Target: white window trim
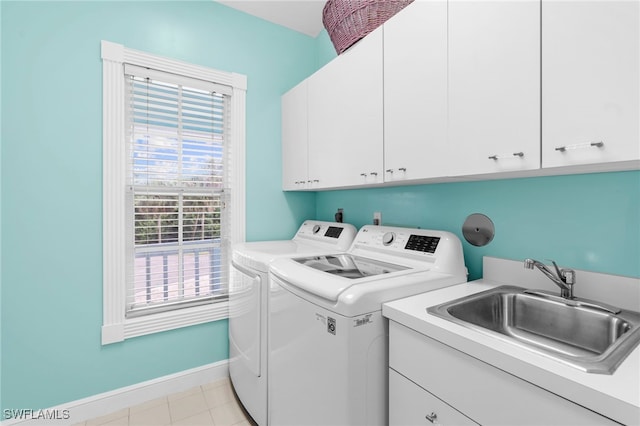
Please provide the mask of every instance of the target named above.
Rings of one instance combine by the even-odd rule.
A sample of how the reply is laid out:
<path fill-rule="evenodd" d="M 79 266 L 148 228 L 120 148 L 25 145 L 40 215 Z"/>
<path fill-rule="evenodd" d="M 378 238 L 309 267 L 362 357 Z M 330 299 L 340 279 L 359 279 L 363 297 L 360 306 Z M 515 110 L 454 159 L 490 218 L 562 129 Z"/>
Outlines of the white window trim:
<path fill-rule="evenodd" d="M 128 338 L 228 318 L 228 304 L 223 302 L 166 312 L 130 319 L 125 318 L 126 268 L 126 210 L 125 206 L 126 194 L 125 89 L 124 63 L 131 64 L 209 81 L 232 87 L 230 141 L 232 145 L 231 152 L 230 178 L 233 183 L 233 193 L 230 200 L 231 222 L 229 233 L 230 243 L 245 241 L 245 113 L 247 80 L 245 75 L 215 70 L 130 49 L 118 44 L 102 40 L 101 55 L 103 63 L 103 310 L 102 345 L 119 342 Z"/>

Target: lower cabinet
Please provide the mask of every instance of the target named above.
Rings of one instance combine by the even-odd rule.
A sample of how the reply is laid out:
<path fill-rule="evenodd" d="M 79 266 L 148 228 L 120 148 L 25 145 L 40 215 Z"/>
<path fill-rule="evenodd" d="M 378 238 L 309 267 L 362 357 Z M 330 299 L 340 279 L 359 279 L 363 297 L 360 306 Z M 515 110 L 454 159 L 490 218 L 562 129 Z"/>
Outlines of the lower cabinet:
<path fill-rule="evenodd" d="M 390 368 L 389 373 L 390 405 L 389 410 L 389 425 L 417 425 L 433 423 L 443 425 L 455 425 L 464 426 L 477 424 L 464 415 L 419 386 L 409 380 Z"/>
<path fill-rule="evenodd" d="M 389 399 L 390 425 L 471 425 L 475 424 L 498 425 L 596 425 L 618 424 L 601 415 L 452 348 L 391 320 L 389 330 L 389 385 Z"/>

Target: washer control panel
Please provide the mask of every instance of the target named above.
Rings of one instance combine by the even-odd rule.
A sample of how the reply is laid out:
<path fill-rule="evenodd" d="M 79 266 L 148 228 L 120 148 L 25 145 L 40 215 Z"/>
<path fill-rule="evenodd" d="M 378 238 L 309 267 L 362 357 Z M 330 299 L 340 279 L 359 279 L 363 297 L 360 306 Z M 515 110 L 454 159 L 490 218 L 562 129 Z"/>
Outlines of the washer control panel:
<path fill-rule="evenodd" d="M 434 253 L 437 247 L 440 240 L 440 237 L 427 236 L 423 235 L 414 235 L 412 234 L 406 244 L 404 249 L 411 250 L 419 251 L 421 252 Z"/>
<path fill-rule="evenodd" d="M 444 235 L 442 231 L 415 229 L 395 227 L 373 226 L 367 225 L 360 230 L 353 243 L 364 249 L 369 248 L 377 248 L 392 252 L 405 252 L 409 251 L 419 254 L 431 255 L 435 253 Z"/>

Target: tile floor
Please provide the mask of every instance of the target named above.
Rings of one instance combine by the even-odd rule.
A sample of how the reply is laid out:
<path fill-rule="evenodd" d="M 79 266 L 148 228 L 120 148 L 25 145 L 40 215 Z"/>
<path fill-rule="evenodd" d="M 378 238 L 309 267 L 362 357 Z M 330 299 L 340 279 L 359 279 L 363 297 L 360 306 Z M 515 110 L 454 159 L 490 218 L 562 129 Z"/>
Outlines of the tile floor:
<path fill-rule="evenodd" d="M 228 378 L 227 378 L 181 392 L 157 399 L 78 424 L 77 426 L 135 426 L 139 425 L 168 426 L 246 426 L 255 425 L 252 420 L 244 411 L 235 396 Z"/>

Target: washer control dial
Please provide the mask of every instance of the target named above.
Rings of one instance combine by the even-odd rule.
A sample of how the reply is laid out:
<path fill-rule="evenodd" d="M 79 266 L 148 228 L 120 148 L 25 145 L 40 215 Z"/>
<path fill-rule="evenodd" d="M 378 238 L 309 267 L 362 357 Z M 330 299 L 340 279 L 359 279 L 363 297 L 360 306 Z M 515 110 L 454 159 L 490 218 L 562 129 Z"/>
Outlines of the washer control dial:
<path fill-rule="evenodd" d="M 390 245 L 395 239 L 395 233 L 393 232 L 387 232 L 383 235 L 382 239 L 383 245 L 386 246 Z"/>
<path fill-rule="evenodd" d="M 321 226 L 317 224 L 313 226 L 312 231 L 313 234 L 317 234 L 320 231 L 321 227 Z"/>

